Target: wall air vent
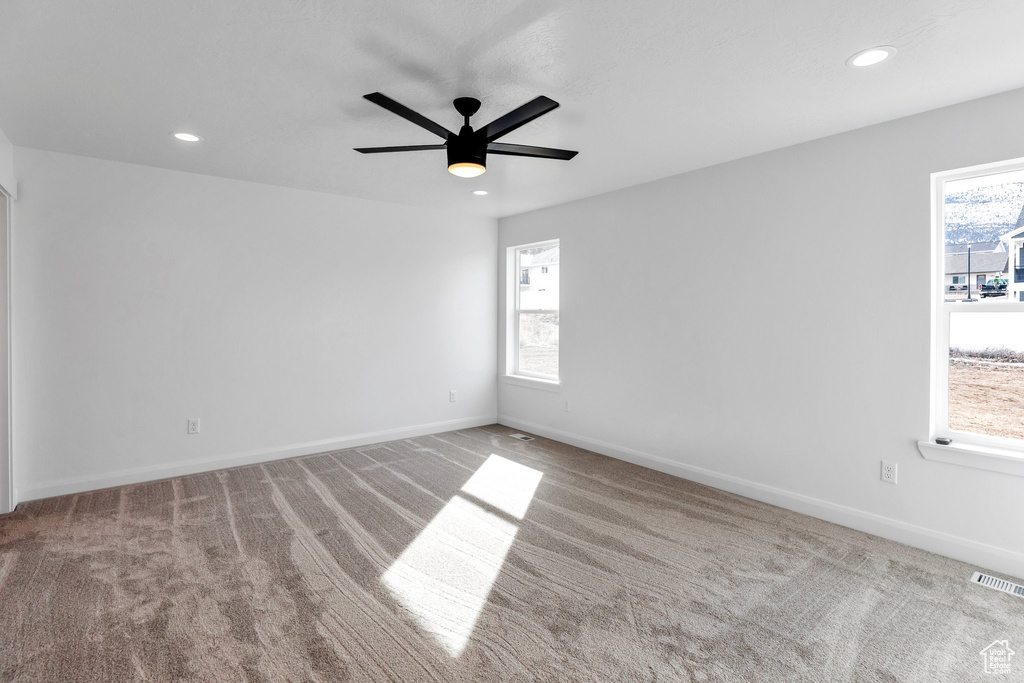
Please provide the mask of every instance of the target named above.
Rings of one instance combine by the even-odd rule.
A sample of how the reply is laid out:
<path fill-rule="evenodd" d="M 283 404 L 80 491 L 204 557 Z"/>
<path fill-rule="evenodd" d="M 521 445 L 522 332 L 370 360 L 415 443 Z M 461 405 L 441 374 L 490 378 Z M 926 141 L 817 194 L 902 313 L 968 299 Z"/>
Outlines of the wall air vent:
<path fill-rule="evenodd" d="M 974 572 L 971 578 L 972 583 L 977 583 L 987 587 L 1021 597 L 1024 597 L 1024 586 L 997 578 L 980 572 Z"/>
<path fill-rule="evenodd" d="M 534 437 L 519 433 L 511 434 L 509 436 L 516 439 L 523 441 L 530 441 L 534 440 Z"/>

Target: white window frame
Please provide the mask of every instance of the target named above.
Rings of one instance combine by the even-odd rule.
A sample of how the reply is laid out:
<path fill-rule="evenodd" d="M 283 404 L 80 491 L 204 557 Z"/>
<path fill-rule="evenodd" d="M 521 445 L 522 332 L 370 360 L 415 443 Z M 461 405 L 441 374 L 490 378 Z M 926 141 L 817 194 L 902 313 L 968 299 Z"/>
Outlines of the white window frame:
<path fill-rule="evenodd" d="M 995 302 L 991 301 L 968 303 L 964 301 L 946 302 L 945 265 L 944 184 L 948 182 L 1024 169 L 1024 157 L 1000 162 L 932 174 L 931 198 L 932 202 L 932 315 L 931 394 L 929 439 L 917 443 L 924 458 L 1024 476 L 1024 440 L 951 430 L 948 422 L 949 393 L 948 380 L 950 314 L 956 312 L 990 312 L 1011 311 L 1024 313 L 1024 302 L 1010 300 Z M 953 440 L 947 446 L 935 442 L 941 437 Z"/>
<path fill-rule="evenodd" d="M 507 318 L 508 330 L 506 343 L 507 347 L 507 372 L 505 379 L 510 383 L 551 390 L 560 390 L 561 384 L 560 376 L 552 376 L 521 369 L 519 365 L 519 319 L 521 314 L 560 313 L 561 297 L 561 271 L 559 267 L 559 309 L 520 309 L 520 279 L 523 269 L 520 256 L 522 250 L 560 245 L 560 239 L 552 239 L 543 241 L 512 246 L 508 248 L 509 275 L 507 284 L 510 294 L 507 298 L 509 305 L 509 314 Z M 559 358 L 559 374 L 561 371 L 561 358 Z"/>

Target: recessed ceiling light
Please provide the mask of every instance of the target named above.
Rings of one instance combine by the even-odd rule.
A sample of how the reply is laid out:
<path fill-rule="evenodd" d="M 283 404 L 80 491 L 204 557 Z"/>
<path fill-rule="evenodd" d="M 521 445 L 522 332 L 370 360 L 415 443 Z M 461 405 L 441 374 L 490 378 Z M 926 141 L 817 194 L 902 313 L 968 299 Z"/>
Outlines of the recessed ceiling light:
<path fill-rule="evenodd" d="M 176 139 L 187 142 L 197 142 L 202 140 L 201 137 L 191 133 L 181 132 L 171 133 Z"/>
<path fill-rule="evenodd" d="M 847 66 L 860 67 L 864 67 L 876 65 L 890 58 L 896 54 L 896 48 L 889 46 L 878 46 L 861 51 L 850 57 L 847 61 Z"/>
<path fill-rule="evenodd" d="M 488 194 L 488 191 L 484 190 L 475 190 L 474 189 L 473 194 L 479 196 L 483 196 Z"/>

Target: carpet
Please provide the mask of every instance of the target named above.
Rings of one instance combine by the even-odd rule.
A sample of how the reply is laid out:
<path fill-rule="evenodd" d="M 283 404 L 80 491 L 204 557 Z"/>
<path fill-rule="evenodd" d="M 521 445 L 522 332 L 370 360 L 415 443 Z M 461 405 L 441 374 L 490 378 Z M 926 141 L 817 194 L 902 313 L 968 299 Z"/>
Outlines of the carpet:
<path fill-rule="evenodd" d="M 964 681 L 985 679 L 981 650 L 998 639 L 1023 652 L 1008 681 L 1024 674 L 1024 600 L 968 583 L 969 565 L 549 440 L 517 441 L 504 426 L 493 425 L 281 461 L 31 502 L 0 518 L 0 679 L 24 681 L 533 681 Z"/>

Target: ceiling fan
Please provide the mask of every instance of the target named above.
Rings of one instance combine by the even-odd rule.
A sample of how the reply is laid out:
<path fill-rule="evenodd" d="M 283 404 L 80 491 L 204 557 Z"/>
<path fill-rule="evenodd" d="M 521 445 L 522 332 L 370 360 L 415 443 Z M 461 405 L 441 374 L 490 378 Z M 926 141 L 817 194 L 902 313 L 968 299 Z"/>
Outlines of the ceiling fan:
<path fill-rule="evenodd" d="M 447 149 L 449 172 L 457 176 L 467 178 L 477 177 L 486 171 L 486 158 L 488 153 L 494 154 L 566 160 L 572 159 L 579 152 L 559 149 L 495 142 L 499 138 L 558 107 L 558 103 L 548 97 L 540 96 L 502 116 L 476 131 L 470 126 L 470 118 L 480 109 L 480 100 L 463 96 L 452 101 L 456 109 L 464 118 L 464 124 L 457 135 L 440 125 L 379 92 L 363 96 L 368 100 L 445 139 L 444 144 L 362 148 L 354 149 L 363 154 Z"/>

